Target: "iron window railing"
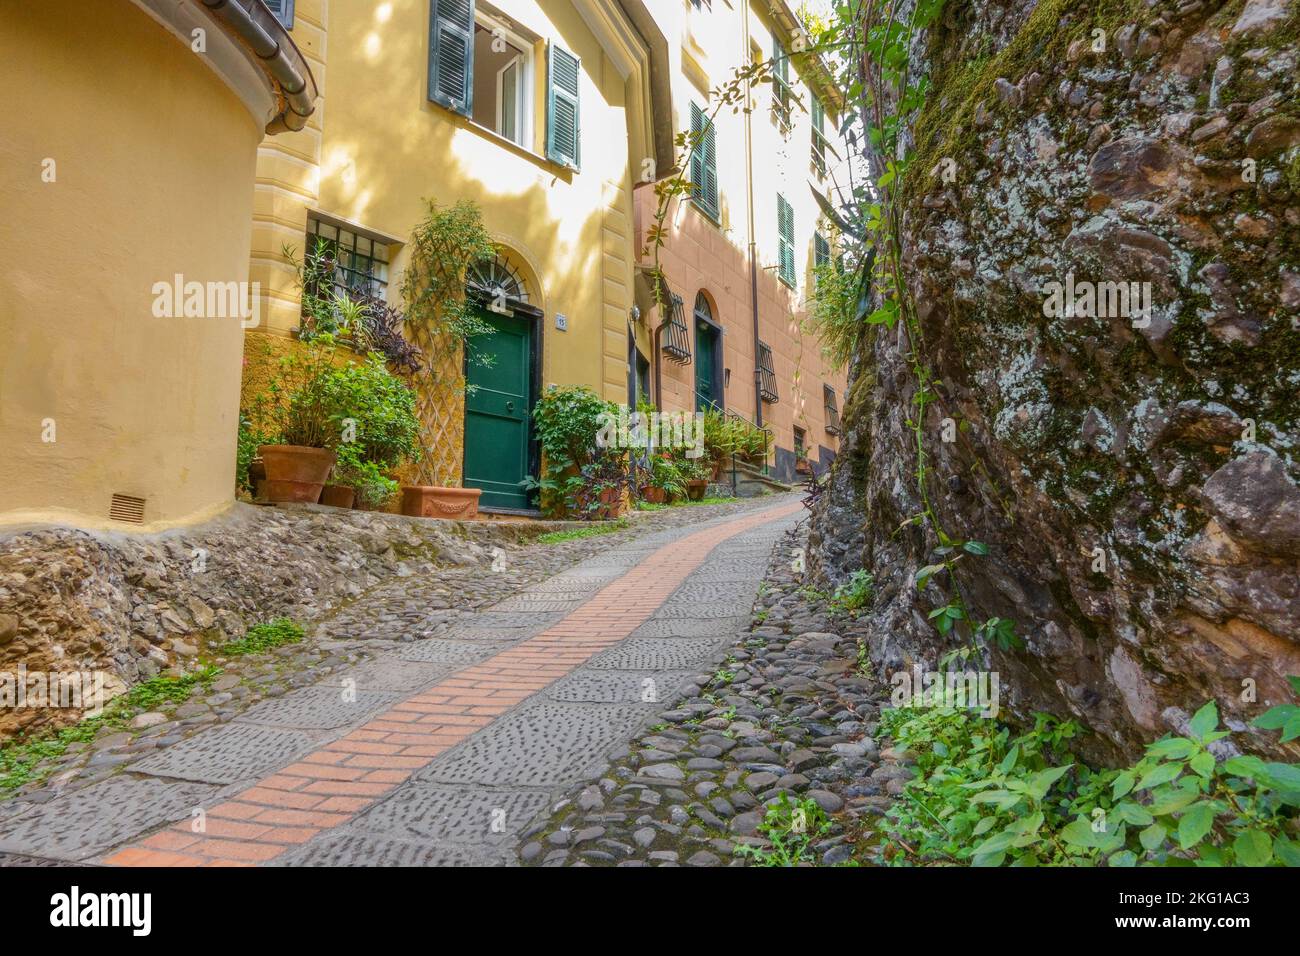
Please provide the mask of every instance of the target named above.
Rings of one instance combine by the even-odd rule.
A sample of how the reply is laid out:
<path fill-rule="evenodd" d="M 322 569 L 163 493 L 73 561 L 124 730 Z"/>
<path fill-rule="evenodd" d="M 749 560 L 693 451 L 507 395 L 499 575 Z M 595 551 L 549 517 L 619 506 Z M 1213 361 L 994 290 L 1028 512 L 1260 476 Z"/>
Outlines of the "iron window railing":
<path fill-rule="evenodd" d="M 760 342 L 759 351 L 760 394 L 763 401 L 774 404 L 779 402 L 779 394 L 774 367 L 773 354 L 769 346 Z"/>
<path fill-rule="evenodd" d="M 689 364 L 691 357 L 689 330 L 684 320 L 684 312 L 683 301 L 680 295 L 673 293 L 671 297 L 668 318 L 664 328 L 664 337 L 661 342 L 661 350 L 669 360 L 679 364 Z"/>
<path fill-rule="evenodd" d="M 837 435 L 841 434 L 841 424 L 837 404 L 837 399 L 834 389 L 828 386 L 823 386 L 824 399 L 825 429 L 828 434 Z"/>
<path fill-rule="evenodd" d="M 317 256 L 323 272 L 331 273 L 335 290 L 340 293 L 349 292 L 379 299 L 386 299 L 389 251 L 385 243 L 310 216 L 307 225 L 307 242 L 309 252 Z"/>

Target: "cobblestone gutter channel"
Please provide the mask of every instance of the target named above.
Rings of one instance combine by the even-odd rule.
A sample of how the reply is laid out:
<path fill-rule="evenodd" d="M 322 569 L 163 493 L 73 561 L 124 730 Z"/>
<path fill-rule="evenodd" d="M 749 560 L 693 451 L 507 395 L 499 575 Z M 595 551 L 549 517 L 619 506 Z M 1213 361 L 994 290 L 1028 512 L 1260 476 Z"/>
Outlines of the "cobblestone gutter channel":
<path fill-rule="evenodd" d="M 495 573 L 477 562 L 395 573 L 334 611 L 320 615 L 306 642 L 249 658 L 219 662 L 224 672 L 205 694 L 148 726 L 107 734 L 69 753 L 47 782 L 0 804 L 0 851 L 14 864 L 36 858 L 89 862 L 125 839 L 201 808 L 219 806 L 222 794 L 287 762 L 444 675 L 474 664 L 545 628 L 606 581 L 638 563 L 652 549 L 691 531 L 771 504 L 753 501 L 652 513 L 624 532 L 554 545 L 504 543 Z M 528 815 L 516 807 L 510 819 L 520 827 Z M 350 697 L 339 692 L 341 683 L 352 689 Z"/>

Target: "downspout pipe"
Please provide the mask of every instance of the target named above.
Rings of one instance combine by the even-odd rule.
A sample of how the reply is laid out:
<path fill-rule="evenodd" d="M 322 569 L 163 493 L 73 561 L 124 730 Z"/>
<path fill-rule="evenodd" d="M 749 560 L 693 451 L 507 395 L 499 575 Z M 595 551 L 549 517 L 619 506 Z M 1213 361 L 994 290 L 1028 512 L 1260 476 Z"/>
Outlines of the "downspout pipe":
<path fill-rule="evenodd" d="M 668 320 L 664 318 L 656 327 L 653 334 L 652 343 L 654 370 L 654 403 L 656 408 L 662 411 L 663 407 L 661 392 L 661 333 Z"/>
<path fill-rule="evenodd" d="M 274 15 L 260 2 L 246 7 L 235 0 L 201 0 L 204 7 L 250 49 L 262 62 L 262 67 L 281 93 L 282 111 L 266 125 L 266 132 L 273 135 L 280 132 L 301 130 L 314 110 L 318 91 L 308 66 Z"/>
<path fill-rule="evenodd" d="M 758 286 L 758 268 L 756 243 L 754 207 L 752 130 L 752 108 L 743 111 L 744 115 L 747 197 L 747 223 L 749 234 L 749 255 L 754 371 L 755 425 L 763 427 Z M 742 7 L 743 36 L 742 43 L 744 62 L 748 62 L 750 46 L 750 0 L 743 0 Z M 753 90 L 752 80 L 746 79 L 746 102 L 752 102 Z M 765 458 L 764 469 L 768 465 Z"/>

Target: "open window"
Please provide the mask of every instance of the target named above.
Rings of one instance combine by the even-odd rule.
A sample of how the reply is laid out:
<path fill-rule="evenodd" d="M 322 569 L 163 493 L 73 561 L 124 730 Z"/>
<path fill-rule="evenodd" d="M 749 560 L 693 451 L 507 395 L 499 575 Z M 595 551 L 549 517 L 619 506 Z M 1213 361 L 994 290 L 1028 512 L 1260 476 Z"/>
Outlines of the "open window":
<path fill-rule="evenodd" d="M 474 35 L 472 119 L 477 124 L 524 148 L 531 148 L 532 91 L 533 87 L 533 44 L 525 37 L 508 29 L 499 22 L 481 13 L 476 18 Z"/>
<path fill-rule="evenodd" d="M 545 156 L 555 163 L 578 169 L 581 151 L 580 118 L 581 61 L 554 41 L 546 41 L 545 78 L 533 51 L 540 51 L 540 40 L 494 7 L 478 0 L 430 0 L 428 98 L 519 146 L 532 150 L 536 141 L 532 126 L 538 96 L 545 95 Z"/>

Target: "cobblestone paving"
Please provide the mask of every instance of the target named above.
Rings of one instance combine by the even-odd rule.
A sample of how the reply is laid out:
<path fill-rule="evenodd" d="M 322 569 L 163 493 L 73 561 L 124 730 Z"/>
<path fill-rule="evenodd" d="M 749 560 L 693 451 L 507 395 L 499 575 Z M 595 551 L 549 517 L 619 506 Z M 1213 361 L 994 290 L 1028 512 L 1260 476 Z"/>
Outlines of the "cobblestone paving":
<path fill-rule="evenodd" d="M 153 864 L 511 863 L 518 835 L 565 787 L 590 776 L 743 628 L 772 544 L 800 513 L 793 497 L 654 513 L 627 532 L 552 546 L 537 545 L 508 554 L 504 572 L 454 568 L 434 580 L 387 581 L 319 623 L 307 645 L 231 666 L 207 696 L 152 727 L 95 741 L 47 786 L 0 805 L 0 860 L 23 865 L 46 859 Z"/>
<path fill-rule="evenodd" d="M 720 551 L 702 570 L 729 566 L 739 579 L 701 583 L 694 574 L 636 634 L 658 623 L 654 637 L 633 637 L 602 657 L 618 666 L 672 666 L 700 631 L 677 631 L 690 636 L 666 637 L 688 621 L 725 621 L 736 635 L 711 668 L 680 672 L 674 681 L 682 697 L 601 767 L 569 787 L 566 794 L 523 831 L 518 860 L 529 865 L 707 866 L 759 864 L 844 865 L 878 862 L 879 837 L 872 821 L 886 810 L 910 774 L 907 757 L 877 743 L 878 713 L 888 693 L 858 658 L 859 623 L 850 615 L 834 609 L 825 597 L 804 591 L 793 552 L 804 543 L 804 526 L 789 531 L 771 556 L 752 618 L 743 610 L 754 590 L 763 546 L 746 558 Z M 766 545 L 778 525 L 738 537 Z M 753 623 L 734 628 L 736 617 L 718 618 L 729 607 Z M 775 853 L 774 836 L 780 839 L 787 856 Z"/>

